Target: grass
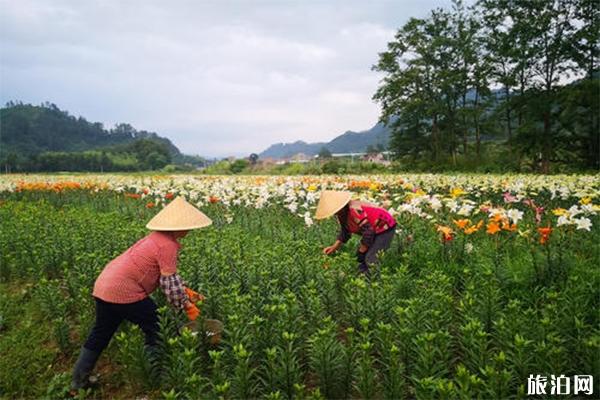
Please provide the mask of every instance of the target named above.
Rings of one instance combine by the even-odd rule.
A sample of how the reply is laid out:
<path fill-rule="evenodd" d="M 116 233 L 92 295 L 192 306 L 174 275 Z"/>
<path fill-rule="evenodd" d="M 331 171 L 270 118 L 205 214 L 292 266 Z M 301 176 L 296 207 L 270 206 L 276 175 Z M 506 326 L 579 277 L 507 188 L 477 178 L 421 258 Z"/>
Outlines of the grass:
<path fill-rule="evenodd" d="M 34 283 L 22 282 L 0 283 L 0 398 L 42 398 L 49 399 L 68 398 L 72 369 L 78 355 L 77 351 L 70 352 L 68 356 L 61 352 L 53 336 L 49 334 L 53 329 L 52 323 L 39 308 L 39 300 L 35 298 Z M 129 399 L 148 392 L 141 390 L 139 385 L 127 381 L 123 375 L 122 368 L 110 360 L 115 357 L 116 347 L 113 342 L 100 359 L 94 373 L 99 375 L 101 384 L 88 398 L 103 399 Z M 81 343 L 76 327 L 72 327 L 71 338 L 73 343 Z"/>
<path fill-rule="evenodd" d="M 0 333 L 0 396 L 9 395 L 13 397 L 38 397 L 45 394 L 48 383 L 58 371 L 64 371 L 70 360 L 60 356 L 57 347 L 48 332 L 51 328 L 50 322 L 46 320 L 33 299 L 35 295 L 30 284 L 19 282 L 14 282 L 10 284 L 0 284 L 0 314 L 2 318 L 2 329 Z"/>

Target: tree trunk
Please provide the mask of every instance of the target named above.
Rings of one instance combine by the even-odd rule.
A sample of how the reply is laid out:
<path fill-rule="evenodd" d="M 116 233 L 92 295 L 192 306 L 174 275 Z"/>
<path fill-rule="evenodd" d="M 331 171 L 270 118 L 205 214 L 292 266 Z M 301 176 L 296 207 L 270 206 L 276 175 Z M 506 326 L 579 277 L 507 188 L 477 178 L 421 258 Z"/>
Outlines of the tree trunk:
<path fill-rule="evenodd" d="M 433 150 L 433 158 L 436 163 L 438 160 L 438 150 L 439 146 L 438 139 L 438 128 L 437 123 L 438 119 L 437 114 L 433 116 L 432 132 Z"/>
<path fill-rule="evenodd" d="M 466 92 L 463 92 L 462 100 L 463 114 L 462 138 L 463 144 L 463 153 L 465 157 L 467 154 L 467 124 L 465 112 L 466 104 Z"/>
<path fill-rule="evenodd" d="M 520 83 L 521 81 L 520 88 L 520 100 L 523 101 L 523 98 L 525 90 L 525 78 L 524 73 L 521 73 L 520 78 Z M 518 124 L 517 129 L 520 129 L 523 119 L 523 110 L 522 112 L 523 107 L 521 106 L 519 107 L 518 118 Z"/>
<path fill-rule="evenodd" d="M 544 135 L 542 151 L 542 163 L 541 167 L 542 173 L 547 174 L 550 172 L 550 158 L 552 150 L 551 125 L 551 120 L 550 111 L 546 111 L 543 116 L 544 124 Z"/>
<path fill-rule="evenodd" d="M 456 155 L 456 150 L 454 147 L 452 150 L 452 162 L 453 166 L 456 166 L 457 162 Z"/>
<path fill-rule="evenodd" d="M 509 154 L 512 154 L 512 134 L 511 115 L 510 94 L 510 90 L 507 84 L 504 89 L 505 93 L 506 113 L 506 118 L 507 140 L 508 144 Z"/>
<path fill-rule="evenodd" d="M 593 109 L 591 112 L 590 125 L 588 153 L 588 165 L 597 171 L 600 169 L 600 119 L 595 113 Z"/>
<path fill-rule="evenodd" d="M 449 112 L 451 116 L 450 121 L 450 127 L 449 131 L 451 136 L 450 140 L 451 148 L 450 152 L 452 160 L 453 166 L 456 166 L 456 155 L 458 147 L 459 147 L 458 142 L 458 136 L 456 131 L 457 119 L 457 101 L 455 97 L 450 104 L 449 107 L 450 108 Z"/>
<path fill-rule="evenodd" d="M 480 135 L 479 116 L 478 111 L 479 113 L 479 92 L 480 91 L 476 90 L 475 96 L 475 100 L 474 121 L 475 125 L 476 147 L 476 156 L 478 161 L 480 161 L 481 157 L 480 156 L 480 150 L 481 140 Z"/>
<path fill-rule="evenodd" d="M 588 163 L 586 164 L 596 170 L 600 169 L 600 136 L 599 127 L 600 118 L 598 118 L 596 111 L 590 108 L 589 129 Z M 595 44 L 592 44 L 590 48 L 588 74 L 588 78 L 590 81 L 594 79 L 594 56 Z"/>
<path fill-rule="evenodd" d="M 481 144 L 480 127 L 478 122 L 478 118 L 476 117 L 475 129 L 476 139 L 476 149 L 477 161 L 481 161 Z"/>

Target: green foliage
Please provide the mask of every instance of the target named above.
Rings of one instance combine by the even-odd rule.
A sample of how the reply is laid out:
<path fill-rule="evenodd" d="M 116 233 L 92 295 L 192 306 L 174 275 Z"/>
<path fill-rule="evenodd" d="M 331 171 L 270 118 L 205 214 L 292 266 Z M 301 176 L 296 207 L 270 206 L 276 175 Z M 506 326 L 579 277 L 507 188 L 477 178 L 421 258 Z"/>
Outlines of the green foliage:
<path fill-rule="evenodd" d="M 323 327 L 316 332 L 309 340 L 309 356 L 311 368 L 315 371 L 319 381 L 319 386 L 322 394 L 327 398 L 343 398 L 341 388 L 344 366 L 343 362 L 344 356 L 344 348 L 337 338 L 336 333 L 336 326 L 331 317 L 327 317 L 322 323 Z"/>
<path fill-rule="evenodd" d="M 93 171 L 98 172 L 115 171 L 157 170 L 168 164 L 172 158 L 181 163 L 199 162 L 197 159 L 182 156 L 179 151 L 168 139 L 160 137 L 154 132 L 138 131 L 128 124 L 118 124 L 111 130 L 105 130 L 101 123 L 91 123 L 81 117 L 77 118 L 47 102 L 39 106 L 10 102 L 0 111 L 0 164 L 5 172 L 28 171 Z"/>
<path fill-rule="evenodd" d="M 244 159 L 238 159 L 231 163 L 229 168 L 230 168 L 231 173 L 236 174 L 240 173 L 246 169 L 249 165 L 248 161 Z"/>
<path fill-rule="evenodd" d="M 3 317 L 4 326 L 0 333 L 0 398 L 39 398 L 45 396 L 50 399 L 63 398 L 70 385 L 70 374 L 62 374 L 55 377 L 56 370 L 47 367 L 53 363 L 60 351 L 54 341 L 52 323 L 39 308 L 37 302 L 33 300 L 32 286 L 21 283 L 13 287 L 5 283 L 0 283 L 0 313 Z"/>
<path fill-rule="evenodd" d="M 230 162 L 226 160 L 222 160 L 222 161 L 217 162 L 207 167 L 201 171 L 205 174 L 224 175 L 226 175 L 231 173 L 230 167 L 231 163 Z"/>
<path fill-rule="evenodd" d="M 69 373 L 64 372 L 54 375 L 48 384 L 45 395 L 45 398 L 49 400 L 58 399 L 64 399 L 69 398 L 70 387 L 71 383 L 71 377 Z"/>
<path fill-rule="evenodd" d="M 336 174 L 340 173 L 341 174 L 346 172 L 345 169 L 340 161 L 336 160 L 332 160 L 323 164 L 322 169 L 323 173 L 328 174 Z"/>
<path fill-rule="evenodd" d="M 530 373 L 599 374 L 598 267 L 598 244 L 597 216 L 591 233 L 552 238 L 551 266 L 564 265 L 559 279 L 539 279 L 532 266 L 532 247 L 539 265 L 548 261 L 539 244 L 520 239 L 501 246 L 483 232 L 468 238 L 476 249 L 467 254 L 459 238 L 444 245 L 421 218 L 405 215 L 399 218 L 403 229 L 370 282 L 355 276 L 354 249 L 350 245 L 334 257 L 324 257 L 319 250 L 336 234 L 333 221 L 304 228 L 302 219 L 274 204 L 259 210 L 231 205 L 232 223 L 223 222 L 219 203 L 203 207 L 216 226 L 185 236 L 178 267 L 186 282 L 206 296 L 201 317 L 223 320 L 226 329 L 220 345 L 210 345 L 201 334 L 180 328 L 186 317 L 160 306 L 160 344 L 154 350 L 144 349 L 142 332 L 124 325 L 100 361 L 115 371 L 103 374 L 102 384 L 127 397 L 145 396 L 171 398 L 516 398 Z M 71 370 L 79 345 L 90 328 L 95 313 L 90 289 L 101 268 L 146 233 L 143 224 L 153 214 L 143 204 L 106 191 L 90 194 L 76 191 L 60 193 L 4 193 L 0 210 L 1 277 L 0 312 L 5 327 L 0 332 L 0 396 L 9 397 L 61 396 L 67 378 L 59 373 Z M 556 198 L 549 208 L 564 206 L 570 202 Z M 161 293 L 155 293 L 155 301 L 162 306 L 167 303 Z M 59 353 L 63 363 L 52 364 Z M 98 397 L 116 396 L 112 391 Z M 7 284 L 18 289 L 9 293 Z"/>
<path fill-rule="evenodd" d="M 462 1 L 456 0 L 451 9 L 434 9 L 424 18 L 412 18 L 401 27 L 373 68 L 386 75 L 373 98 L 382 105 L 382 118 L 391 128 L 390 148 L 402 162 L 410 168 L 417 162 L 419 171 L 428 167 L 436 171 L 444 169 L 473 171 L 482 165 L 494 172 L 495 168 L 522 171 L 533 170 L 545 173 L 583 169 L 596 170 L 600 167 L 598 103 L 598 29 L 600 10 L 588 0 L 525 1 L 481 0 L 466 8 Z M 506 156 L 494 163 L 485 160 L 484 147 L 490 144 L 501 147 Z"/>
<path fill-rule="evenodd" d="M 209 166 L 201 171 L 203 174 L 214 175 L 247 174 L 267 175 L 310 175 L 333 174 L 357 174 L 382 173 L 392 173 L 394 170 L 382 164 L 346 157 L 342 158 L 329 159 L 325 161 L 313 161 L 304 163 L 294 162 L 272 165 L 262 165 L 259 163 L 254 166 L 250 166 L 246 160 L 237 160 L 233 162 L 223 160 Z"/>
<path fill-rule="evenodd" d="M 326 147 L 322 147 L 318 154 L 319 159 L 327 159 L 332 157 L 332 153 Z"/>
<path fill-rule="evenodd" d="M 165 144 L 149 139 L 139 139 L 127 144 L 101 150 L 78 152 L 46 152 L 32 156 L 28 165 L 24 165 L 22 169 L 37 171 L 93 171 L 97 172 L 120 171 L 155 170 L 163 168 L 172 159 L 168 148 Z"/>

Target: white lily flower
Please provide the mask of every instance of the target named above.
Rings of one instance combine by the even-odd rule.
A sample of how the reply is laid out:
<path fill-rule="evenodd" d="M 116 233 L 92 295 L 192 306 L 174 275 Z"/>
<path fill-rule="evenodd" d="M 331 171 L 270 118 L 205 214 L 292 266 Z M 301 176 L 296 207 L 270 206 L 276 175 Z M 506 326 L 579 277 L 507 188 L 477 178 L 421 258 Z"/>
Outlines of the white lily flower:
<path fill-rule="evenodd" d="M 577 205 L 573 205 L 567 210 L 571 218 L 572 218 L 583 212 L 581 211 Z"/>
<path fill-rule="evenodd" d="M 459 210 L 458 210 L 457 214 L 463 216 L 469 216 L 474 208 L 474 206 L 470 204 L 463 204 Z"/>
<path fill-rule="evenodd" d="M 472 252 L 474 248 L 473 244 L 471 243 L 466 243 L 465 246 L 465 252 L 468 254 L 472 253 Z"/>
<path fill-rule="evenodd" d="M 522 219 L 524 214 L 522 211 L 515 209 L 510 209 L 506 214 L 509 219 L 510 219 L 512 223 L 516 224 Z"/>
<path fill-rule="evenodd" d="M 434 212 L 436 212 L 440 211 L 443 206 L 442 202 L 436 197 L 432 196 L 429 200 L 430 206 Z"/>
<path fill-rule="evenodd" d="M 588 218 L 584 217 L 576 219 L 578 218 L 572 220 L 575 222 L 577 231 L 578 230 L 583 230 L 590 231 L 592 226 L 591 220 Z"/>
<path fill-rule="evenodd" d="M 557 226 L 569 225 L 572 224 L 572 223 L 566 215 L 560 215 L 557 221 Z"/>
<path fill-rule="evenodd" d="M 313 220 L 312 220 L 310 212 L 307 211 L 304 215 L 304 221 L 307 227 L 309 227 L 313 225 Z"/>

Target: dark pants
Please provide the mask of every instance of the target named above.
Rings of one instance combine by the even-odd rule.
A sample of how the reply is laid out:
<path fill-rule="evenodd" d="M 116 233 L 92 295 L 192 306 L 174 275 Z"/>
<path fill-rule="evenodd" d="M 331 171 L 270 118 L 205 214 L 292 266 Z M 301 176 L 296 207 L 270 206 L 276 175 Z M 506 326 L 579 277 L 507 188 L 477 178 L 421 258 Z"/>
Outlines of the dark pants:
<path fill-rule="evenodd" d="M 390 247 L 395 234 L 396 228 L 392 227 L 386 231 L 376 235 L 374 240 L 372 244 L 367 251 L 365 258 L 365 263 L 359 264 L 359 271 L 363 273 L 368 273 L 369 267 L 376 265 L 378 262 L 378 252 L 387 250 Z"/>
<path fill-rule="evenodd" d="M 100 354 L 108 345 L 113 335 L 116 331 L 122 321 L 126 320 L 139 326 L 145 335 L 145 344 L 150 347 L 157 343 L 159 327 L 158 322 L 157 307 L 153 300 L 148 297 L 140 301 L 132 303 L 126 304 L 109 303 L 95 297 L 96 305 L 96 318 L 95 323 L 83 347 Z"/>

